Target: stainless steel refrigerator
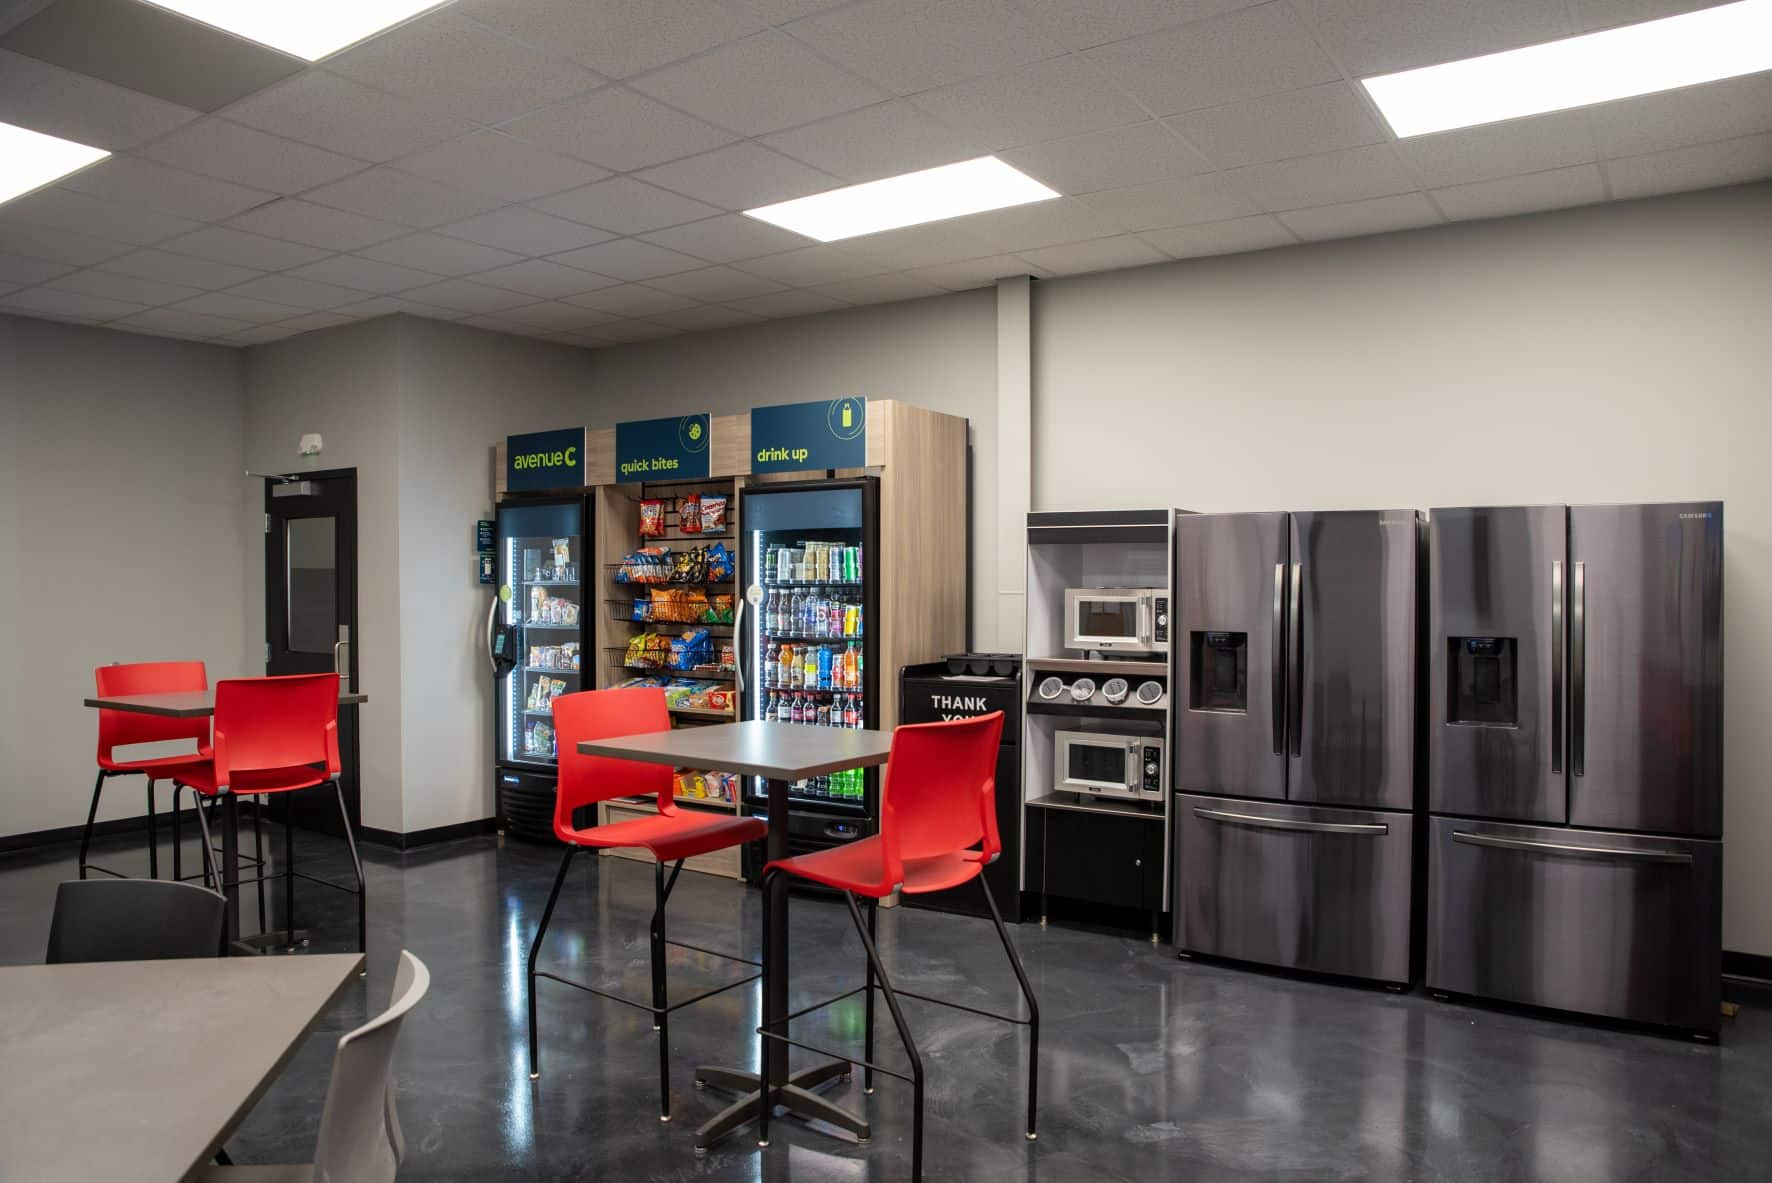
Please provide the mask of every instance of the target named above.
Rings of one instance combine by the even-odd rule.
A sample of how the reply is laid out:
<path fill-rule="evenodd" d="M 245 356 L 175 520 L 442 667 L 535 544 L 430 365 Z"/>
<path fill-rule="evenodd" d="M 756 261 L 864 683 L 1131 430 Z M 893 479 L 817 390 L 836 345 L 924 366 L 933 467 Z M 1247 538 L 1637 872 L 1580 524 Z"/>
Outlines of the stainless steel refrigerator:
<path fill-rule="evenodd" d="M 1415 510 L 1186 515 L 1176 521 L 1177 754 L 1173 760 L 1178 840 L 1174 876 L 1179 949 L 1296 969 L 1401 983 L 1412 980 L 1412 923 L 1416 837 L 1416 653 L 1420 516 Z"/>
<path fill-rule="evenodd" d="M 1722 570 L 1723 505 L 1702 503 L 1438 509 L 1431 511 L 1429 720 L 1430 872 L 1427 983 L 1430 989 L 1716 1034 L 1719 1024 L 1723 730 Z"/>

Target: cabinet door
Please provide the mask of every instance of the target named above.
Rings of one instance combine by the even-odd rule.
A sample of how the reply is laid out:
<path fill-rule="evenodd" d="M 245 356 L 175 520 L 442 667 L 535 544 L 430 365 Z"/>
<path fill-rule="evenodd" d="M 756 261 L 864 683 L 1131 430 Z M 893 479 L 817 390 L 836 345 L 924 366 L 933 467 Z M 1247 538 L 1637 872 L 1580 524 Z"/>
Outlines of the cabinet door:
<path fill-rule="evenodd" d="M 1122 817 L 1090 812 L 1049 808 L 1029 810 L 1041 818 L 1030 818 L 1029 843 L 1030 867 L 1040 868 L 1046 895 L 1148 912 L 1161 910 L 1164 824 L 1161 817 Z M 1042 880 L 1029 876 L 1035 891 Z"/>

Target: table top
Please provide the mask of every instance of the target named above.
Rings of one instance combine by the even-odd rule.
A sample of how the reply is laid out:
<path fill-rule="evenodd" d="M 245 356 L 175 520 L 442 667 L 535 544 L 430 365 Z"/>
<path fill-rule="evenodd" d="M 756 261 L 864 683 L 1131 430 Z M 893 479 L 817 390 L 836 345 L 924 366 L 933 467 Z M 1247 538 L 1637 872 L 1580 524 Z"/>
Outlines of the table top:
<path fill-rule="evenodd" d="M 358 954 L 21 965 L 0 969 L 0 1178 L 35 1181 L 118 1179 L 174 1182 L 208 1159 L 258 1101 L 311 1028 L 353 980 L 364 959 Z"/>
<path fill-rule="evenodd" d="M 885 764 L 890 750 L 892 733 L 873 730 L 844 729 L 778 722 L 746 721 L 582 742 L 578 746 L 580 753 L 764 777 L 768 779 L 794 781 L 845 769 Z"/>
<path fill-rule="evenodd" d="M 172 692 L 85 698 L 84 705 L 88 707 L 175 718 L 196 718 L 213 716 L 214 710 L 214 689 L 200 691 Z M 360 705 L 368 701 L 367 694 L 352 692 L 340 692 L 339 701 L 340 706 Z"/>

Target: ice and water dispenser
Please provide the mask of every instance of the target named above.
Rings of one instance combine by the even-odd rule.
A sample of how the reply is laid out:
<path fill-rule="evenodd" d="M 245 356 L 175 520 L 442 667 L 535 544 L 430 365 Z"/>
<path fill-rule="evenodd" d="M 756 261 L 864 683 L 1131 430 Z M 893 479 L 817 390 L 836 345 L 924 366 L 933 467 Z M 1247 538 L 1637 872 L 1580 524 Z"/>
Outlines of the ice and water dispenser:
<path fill-rule="evenodd" d="M 1453 724 L 1514 726 L 1518 722 L 1517 699 L 1517 637 L 1448 637 L 1447 722 Z"/>
<path fill-rule="evenodd" d="M 1190 707 L 1194 710 L 1225 711 L 1246 711 L 1248 702 L 1248 636 L 1247 632 L 1193 631 L 1190 635 Z"/>

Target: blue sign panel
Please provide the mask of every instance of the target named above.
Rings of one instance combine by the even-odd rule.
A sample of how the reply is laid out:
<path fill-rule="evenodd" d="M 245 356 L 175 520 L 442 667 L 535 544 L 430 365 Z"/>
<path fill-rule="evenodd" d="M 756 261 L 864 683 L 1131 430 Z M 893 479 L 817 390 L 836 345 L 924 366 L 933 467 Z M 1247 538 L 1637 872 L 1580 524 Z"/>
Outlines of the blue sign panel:
<path fill-rule="evenodd" d="M 508 436 L 506 448 L 506 489 L 511 492 L 535 491 L 583 487 L 585 483 L 584 427 Z"/>
<path fill-rule="evenodd" d="M 752 473 L 783 472 L 864 467 L 866 463 L 866 400 L 851 397 L 832 400 L 753 408 L 751 415 Z"/>
<path fill-rule="evenodd" d="M 495 551 L 495 520 L 482 519 L 476 522 L 476 542 L 475 549 L 476 553 L 491 553 Z"/>
<path fill-rule="evenodd" d="M 617 479 L 624 483 L 651 480 L 705 479 L 710 473 L 709 443 L 711 416 L 704 414 L 617 423 L 615 431 L 615 454 Z"/>

